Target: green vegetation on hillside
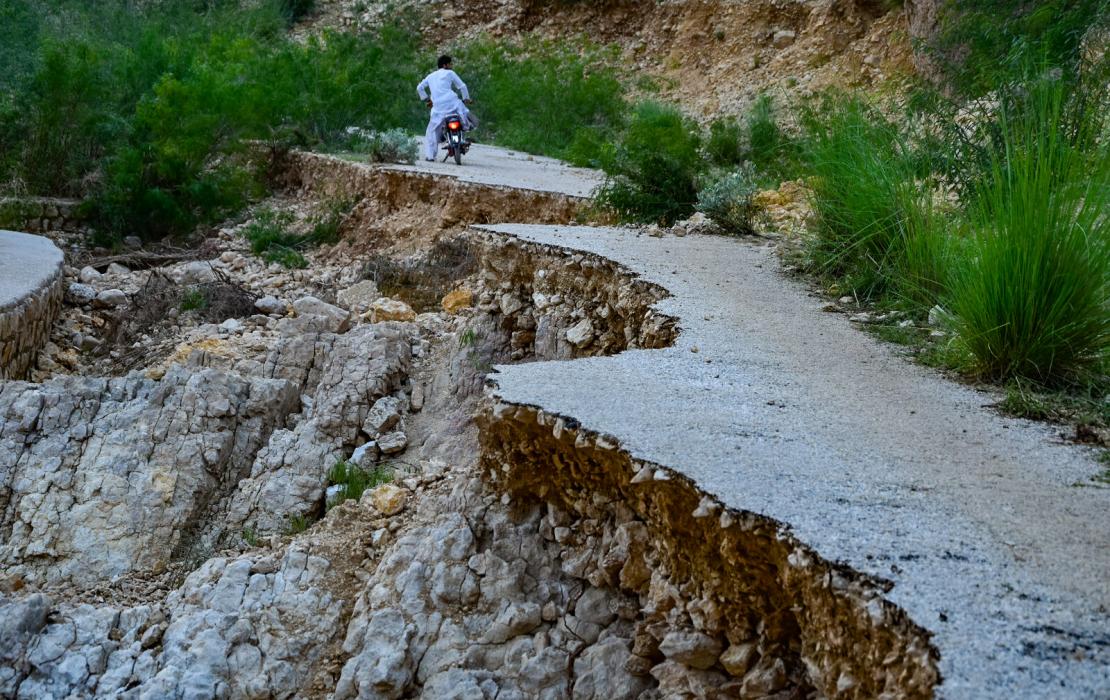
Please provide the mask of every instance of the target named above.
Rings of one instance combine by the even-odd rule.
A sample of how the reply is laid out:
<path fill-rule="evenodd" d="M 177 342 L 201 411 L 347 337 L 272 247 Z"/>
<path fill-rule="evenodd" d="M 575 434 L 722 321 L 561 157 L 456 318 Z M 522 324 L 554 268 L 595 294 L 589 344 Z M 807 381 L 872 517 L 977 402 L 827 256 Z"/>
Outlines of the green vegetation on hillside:
<path fill-rule="evenodd" d="M 254 172 L 247 152 L 251 141 L 261 141 L 277 151 L 290 147 L 340 145 L 352 125 L 376 133 L 398 128 L 422 134 L 428 113 L 415 94 L 415 83 L 434 66 L 435 51 L 424 47 L 412 21 L 403 17 L 371 34 L 325 33 L 306 41 L 293 41 L 287 34 L 288 23 L 311 10 L 312 3 L 272 0 L 244 4 L 236 0 L 170 0 L 140 5 L 124 0 L 108 0 L 92 5 L 81 0 L 10 0 L 0 7 L 0 189 L 18 193 L 87 197 L 101 232 L 154 238 L 182 234 L 224 218 L 261 194 L 265 173 Z M 624 104 L 620 85 L 600 52 L 541 43 L 512 46 L 484 41 L 460 48 L 457 66 L 470 84 L 478 112 L 494 141 L 543 154 L 568 155 L 573 144 L 581 160 L 596 158 L 598 141 L 578 134 L 606 135 L 619 125 Z"/>

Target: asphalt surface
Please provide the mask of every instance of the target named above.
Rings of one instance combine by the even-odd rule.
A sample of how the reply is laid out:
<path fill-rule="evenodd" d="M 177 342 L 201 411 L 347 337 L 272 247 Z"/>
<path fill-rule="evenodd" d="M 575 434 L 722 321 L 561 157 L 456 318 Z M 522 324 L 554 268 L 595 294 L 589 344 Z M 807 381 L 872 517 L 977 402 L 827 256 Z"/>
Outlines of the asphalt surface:
<path fill-rule="evenodd" d="M 64 261 L 63 253 L 46 237 L 0 230 L 0 312 L 22 301 L 27 295 L 43 286 L 53 278 Z"/>
<path fill-rule="evenodd" d="M 452 161 L 442 162 L 443 150 L 436 162 L 418 161 L 413 165 L 392 165 L 378 166 L 382 168 L 455 177 L 465 181 L 487 185 L 513 187 L 519 189 L 559 193 L 576 197 L 587 197 L 601 183 L 602 177 L 594 170 L 573 167 L 554 159 L 514 152 L 494 147 L 475 144 L 464 157 L 461 167 Z"/>
<path fill-rule="evenodd" d="M 943 677 L 942 698 L 1110 698 L 1110 490 L 1091 482 L 1102 470 L 1092 451 L 1060 440 L 1062 428 L 1004 417 L 985 405 L 999 400 L 916 366 L 850 324 L 843 315 L 821 312 L 824 302 L 782 275 L 770 248 L 726 238 L 697 236 L 653 238 L 632 230 L 507 224 L 482 228 L 529 241 L 602 255 L 672 292 L 658 310 L 679 318 L 681 333 L 675 348 L 628 352 L 611 357 L 497 367 L 495 394 L 510 402 L 532 405 L 579 420 L 585 428 L 613 435 L 635 457 L 675 468 L 730 506 L 776 518 L 824 557 L 895 583 L 887 597 L 935 635 Z"/>

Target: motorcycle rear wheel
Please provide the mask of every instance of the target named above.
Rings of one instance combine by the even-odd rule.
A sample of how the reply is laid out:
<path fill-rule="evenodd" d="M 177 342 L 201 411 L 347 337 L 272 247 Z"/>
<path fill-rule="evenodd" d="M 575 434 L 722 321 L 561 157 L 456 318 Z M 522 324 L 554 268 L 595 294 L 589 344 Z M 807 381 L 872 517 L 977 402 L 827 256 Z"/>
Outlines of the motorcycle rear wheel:
<path fill-rule="evenodd" d="M 462 160 L 461 155 L 462 157 L 461 148 L 456 146 L 453 150 L 453 154 L 456 165 L 461 165 Z"/>

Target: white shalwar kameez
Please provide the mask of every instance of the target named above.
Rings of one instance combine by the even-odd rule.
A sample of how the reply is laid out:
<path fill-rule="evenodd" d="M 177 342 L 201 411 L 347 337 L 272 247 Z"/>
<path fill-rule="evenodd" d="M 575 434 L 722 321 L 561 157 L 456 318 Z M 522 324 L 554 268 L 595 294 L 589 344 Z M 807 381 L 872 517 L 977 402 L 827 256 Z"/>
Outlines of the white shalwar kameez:
<path fill-rule="evenodd" d="M 470 114 L 463 101 L 470 99 L 467 86 L 453 70 L 441 68 L 428 75 L 417 87 L 417 95 L 427 101 L 429 93 L 433 104 L 425 142 L 425 159 L 434 160 L 438 152 L 438 128 L 445 118 L 453 113 L 457 113 L 467 121 L 467 127 L 470 123 Z M 455 87 L 462 93 L 462 99 L 455 92 Z"/>

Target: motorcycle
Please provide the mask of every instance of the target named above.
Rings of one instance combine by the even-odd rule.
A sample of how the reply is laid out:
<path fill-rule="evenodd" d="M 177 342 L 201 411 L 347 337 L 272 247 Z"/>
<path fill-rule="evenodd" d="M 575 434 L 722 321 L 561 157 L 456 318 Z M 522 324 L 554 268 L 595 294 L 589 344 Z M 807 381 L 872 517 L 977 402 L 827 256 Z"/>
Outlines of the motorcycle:
<path fill-rule="evenodd" d="M 445 149 L 447 153 L 443 161 L 453 157 L 457 166 L 462 164 L 462 156 L 468 152 L 470 144 L 465 135 L 466 128 L 464 119 L 459 113 L 452 113 L 446 117 L 441 128 L 441 142 L 446 141 Z"/>

